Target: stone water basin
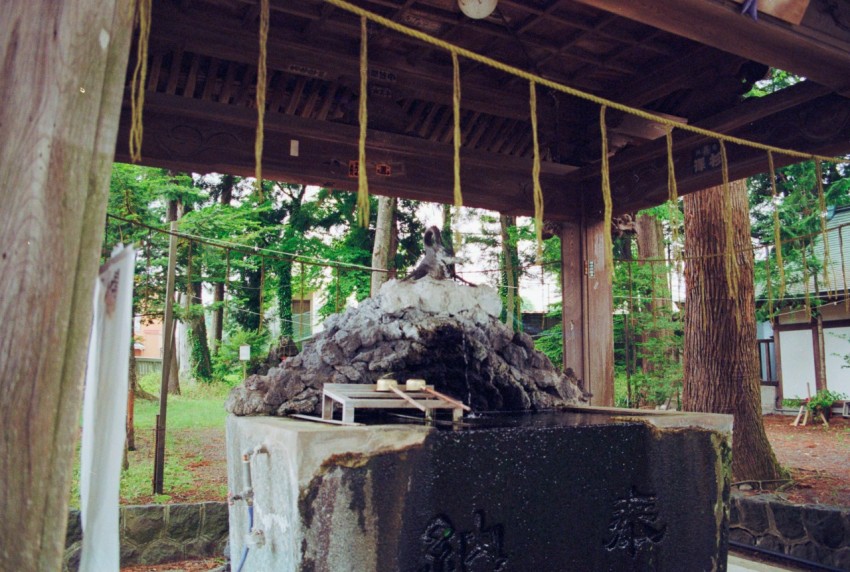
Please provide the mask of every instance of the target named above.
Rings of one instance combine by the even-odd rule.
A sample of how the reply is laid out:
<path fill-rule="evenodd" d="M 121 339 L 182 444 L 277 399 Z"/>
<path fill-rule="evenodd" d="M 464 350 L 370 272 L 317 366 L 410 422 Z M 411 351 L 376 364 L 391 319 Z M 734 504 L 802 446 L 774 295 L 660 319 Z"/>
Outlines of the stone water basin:
<path fill-rule="evenodd" d="M 587 408 L 566 411 L 480 414 L 458 428 L 405 423 L 335 426 L 284 418 L 231 416 L 227 423 L 229 489 L 235 493 L 246 488 L 241 455 L 250 450 L 254 500 L 254 535 L 247 537 L 248 513 L 245 502 L 235 502 L 230 509 L 231 561 L 238 564 L 248 543 L 244 570 L 262 571 L 445 572 L 523 571 L 692 571 L 726 569 L 731 427 L 731 416 Z"/>

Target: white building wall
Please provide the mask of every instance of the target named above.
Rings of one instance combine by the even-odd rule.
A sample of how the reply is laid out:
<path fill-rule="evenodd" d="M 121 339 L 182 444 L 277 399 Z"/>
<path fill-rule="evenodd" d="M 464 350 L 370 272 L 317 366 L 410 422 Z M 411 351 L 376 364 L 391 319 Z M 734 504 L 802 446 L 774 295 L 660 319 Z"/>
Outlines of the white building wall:
<path fill-rule="evenodd" d="M 812 394 L 816 392 L 815 381 L 815 360 L 812 333 L 810 329 L 804 330 L 782 331 L 779 334 L 779 339 L 781 366 L 781 379 L 784 399 L 807 398 L 806 382 L 808 383 Z"/>

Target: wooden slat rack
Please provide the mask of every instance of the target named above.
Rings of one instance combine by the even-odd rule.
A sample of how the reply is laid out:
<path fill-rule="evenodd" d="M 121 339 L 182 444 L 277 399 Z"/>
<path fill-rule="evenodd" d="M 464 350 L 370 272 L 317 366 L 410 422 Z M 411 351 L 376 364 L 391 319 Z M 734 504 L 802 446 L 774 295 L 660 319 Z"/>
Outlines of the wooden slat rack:
<path fill-rule="evenodd" d="M 334 403 L 342 404 L 342 423 L 353 423 L 356 409 L 418 409 L 424 412 L 426 420 L 431 420 L 437 410 L 452 410 L 452 421 L 461 421 L 464 410 L 471 410 L 465 404 L 436 392 L 432 385 L 427 385 L 422 391 L 406 391 L 400 388 L 393 391 L 378 391 L 376 384 L 324 384 L 323 394 L 322 418 L 328 420 L 333 419 Z"/>

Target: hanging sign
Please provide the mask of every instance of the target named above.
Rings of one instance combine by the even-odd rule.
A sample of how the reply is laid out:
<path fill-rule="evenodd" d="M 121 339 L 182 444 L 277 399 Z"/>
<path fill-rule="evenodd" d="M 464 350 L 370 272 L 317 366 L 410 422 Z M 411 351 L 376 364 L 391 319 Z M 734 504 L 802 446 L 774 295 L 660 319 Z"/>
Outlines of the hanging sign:
<path fill-rule="evenodd" d="M 286 71 L 295 74 L 312 78 L 324 78 L 328 75 L 326 71 L 318 68 L 295 63 L 291 63 L 287 66 Z"/>
<path fill-rule="evenodd" d="M 396 83 L 398 79 L 396 72 L 389 69 L 384 68 L 370 67 L 368 73 L 369 79 L 382 82 L 391 83 Z"/>
<path fill-rule="evenodd" d="M 388 177 L 395 175 L 404 175 L 405 171 L 404 162 L 398 162 L 393 163 L 385 162 L 379 162 L 374 164 L 374 173 L 379 176 Z M 355 160 L 350 160 L 348 163 L 348 178 L 357 178 L 359 175 L 359 161 Z M 371 161 L 366 168 L 371 169 Z"/>
<path fill-rule="evenodd" d="M 694 174 L 698 174 L 719 169 L 722 165 L 722 158 L 720 150 L 720 146 L 718 142 L 713 142 L 701 146 L 694 150 L 692 160 L 692 170 Z"/>

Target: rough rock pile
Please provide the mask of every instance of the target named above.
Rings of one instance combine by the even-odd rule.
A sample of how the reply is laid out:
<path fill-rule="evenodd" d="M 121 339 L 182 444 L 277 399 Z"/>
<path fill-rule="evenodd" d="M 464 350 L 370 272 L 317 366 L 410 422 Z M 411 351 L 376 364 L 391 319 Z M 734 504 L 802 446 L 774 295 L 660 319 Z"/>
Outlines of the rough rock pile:
<path fill-rule="evenodd" d="M 270 369 L 267 375 L 251 375 L 229 395 L 226 405 L 227 411 L 239 415 L 253 415 L 301 413 L 320 414 L 323 383 L 373 383 L 385 373 L 402 382 L 409 378 L 424 378 L 438 390 L 463 401 L 478 411 L 541 409 L 580 403 L 582 394 L 574 379 L 558 371 L 544 354 L 534 349 L 532 339 L 525 333 L 515 333 L 498 320 L 502 304 L 492 288 L 463 286 L 448 280 L 426 278 L 412 282 L 388 281 L 377 296 L 326 320 L 323 331 L 296 356 L 285 361 L 281 367 Z"/>

